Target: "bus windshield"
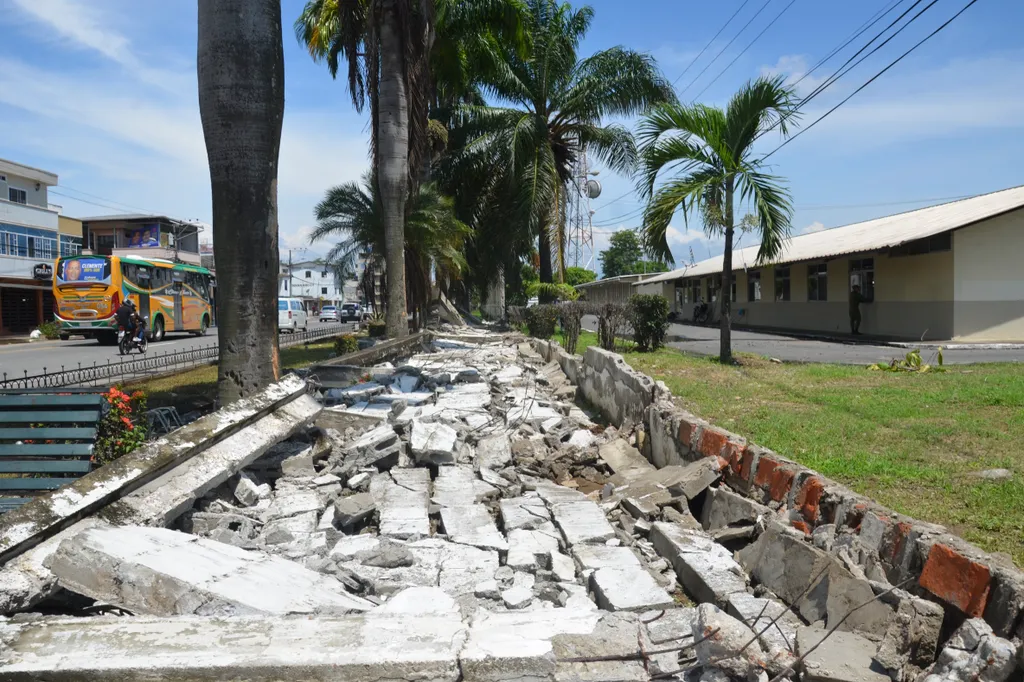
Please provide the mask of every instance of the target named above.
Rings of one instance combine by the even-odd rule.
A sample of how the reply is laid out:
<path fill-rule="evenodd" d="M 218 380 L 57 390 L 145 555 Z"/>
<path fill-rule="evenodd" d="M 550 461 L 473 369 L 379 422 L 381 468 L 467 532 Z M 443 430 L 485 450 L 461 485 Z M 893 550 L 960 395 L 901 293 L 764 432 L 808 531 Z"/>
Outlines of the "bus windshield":
<path fill-rule="evenodd" d="M 100 284 L 109 285 L 111 281 L 111 266 L 109 258 L 98 256 L 81 256 L 83 257 L 62 258 L 58 260 L 55 276 L 56 285 L 85 285 Z"/>

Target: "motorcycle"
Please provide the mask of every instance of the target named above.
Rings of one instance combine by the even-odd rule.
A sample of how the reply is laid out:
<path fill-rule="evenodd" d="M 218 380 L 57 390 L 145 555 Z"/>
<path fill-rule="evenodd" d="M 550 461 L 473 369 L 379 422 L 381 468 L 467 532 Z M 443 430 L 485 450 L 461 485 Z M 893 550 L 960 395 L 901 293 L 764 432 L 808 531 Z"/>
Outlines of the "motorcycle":
<path fill-rule="evenodd" d="M 118 336 L 118 347 L 121 355 L 129 355 L 133 349 L 138 349 L 140 353 L 145 354 L 148 348 L 148 341 L 144 329 L 140 338 L 130 333 L 123 327 L 119 327 Z"/>
<path fill-rule="evenodd" d="M 710 308 L 708 304 L 702 300 L 700 300 L 695 304 L 693 314 L 693 322 L 697 324 L 707 324 L 710 318 Z"/>

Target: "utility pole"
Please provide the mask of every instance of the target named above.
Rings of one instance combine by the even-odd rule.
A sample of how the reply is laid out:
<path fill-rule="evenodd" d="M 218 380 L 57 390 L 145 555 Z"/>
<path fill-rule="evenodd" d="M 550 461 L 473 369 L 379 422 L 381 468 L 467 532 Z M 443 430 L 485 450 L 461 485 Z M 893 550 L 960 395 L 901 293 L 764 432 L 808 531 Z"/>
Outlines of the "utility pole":
<path fill-rule="evenodd" d="M 288 297 L 293 297 L 293 284 L 292 255 L 292 251 L 293 250 L 289 249 L 288 254 L 289 254 L 288 265 L 288 282 L 289 286 Z"/>

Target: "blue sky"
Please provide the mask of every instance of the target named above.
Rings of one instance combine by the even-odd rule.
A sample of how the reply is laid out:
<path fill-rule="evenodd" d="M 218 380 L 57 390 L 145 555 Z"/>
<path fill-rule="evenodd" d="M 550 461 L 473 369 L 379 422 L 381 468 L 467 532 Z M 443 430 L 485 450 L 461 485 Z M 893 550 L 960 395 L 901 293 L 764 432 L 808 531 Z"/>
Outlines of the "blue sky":
<path fill-rule="evenodd" d="M 52 199 L 70 215 L 87 216 L 140 209 L 209 222 L 211 212 L 208 174 L 197 100 L 195 76 L 196 4 L 190 1 L 86 0 L 9 0 L 0 18 L 0 156 L 47 169 L 61 177 Z M 772 156 L 773 171 L 787 178 L 796 205 L 793 233 L 836 226 L 934 203 L 922 200 L 974 194 L 1024 184 L 1019 158 L 1024 154 L 1024 48 L 1018 30 L 1024 23 L 1024 3 L 1008 0 L 980 0 L 952 24 L 820 124 Z M 366 118 L 353 111 L 345 87 L 312 62 L 293 37 L 290 25 L 302 6 L 298 0 L 285 0 L 286 111 L 281 154 L 279 197 L 282 247 L 295 249 L 295 259 L 317 252 L 304 250 L 314 206 L 329 186 L 358 178 L 367 167 Z M 710 63 L 706 71 L 681 96 L 721 105 L 740 84 L 763 73 L 781 73 L 796 79 L 889 0 L 844 3 L 798 0 L 730 68 L 719 74 L 790 1 L 772 0 L 730 47 L 725 45 L 766 1 L 750 0 L 733 22 L 676 84 L 681 90 Z M 592 0 L 596 15 L 583 54 L 620 44 L 653 54 L 670 79 L 677 79 L 743 0 L 700 3 L 677 0 Z M 966 0 L 939 0 L 916 23 L 809 105 L 803 123 L 809 123 L 962 7 Z M 637 201 L 629 180 L 603 172 L 604 195 L 593 202 L 597 250 L 603 248 L 611 231 L 636 226 Z M 678 218 L 670 235 L 677 263 L 718 254 L 722 246 Z M 849 49 L 799 84 L 805 93 L 850 55 Z M 760 142 L 766 153 L 779 143 L 771 134 Z"/>

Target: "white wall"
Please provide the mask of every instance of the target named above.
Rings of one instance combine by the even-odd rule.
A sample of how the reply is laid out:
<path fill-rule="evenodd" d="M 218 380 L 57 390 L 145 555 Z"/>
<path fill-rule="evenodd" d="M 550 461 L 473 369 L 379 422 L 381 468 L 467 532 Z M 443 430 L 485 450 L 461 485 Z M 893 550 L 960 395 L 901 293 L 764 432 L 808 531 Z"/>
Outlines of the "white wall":
<path fill-rule="evenodd" d="M 973 341 L 1024 341 L 1024 275 L 1021 270 L 1021 260 L 1024 255 L 1024 208 L 959 230 L 953 233 L 954 279 L 953 277 L 955 338 Z"/>
<path fill-rule="evenodd" d="M 42 183 L 38 183 L 40 189 L 36 190 L 37 180 L 18 175 L 14 173 L 0 171 L 0 175 L 5 175 L 7 178 L 7 183 L 9 187 L 14 187 L 26 191 L 28 205 L 45 208 L 48 206 L 47 186 Z M 7 200 L 9 195 L 5 192 L 0 199 Z"/>

